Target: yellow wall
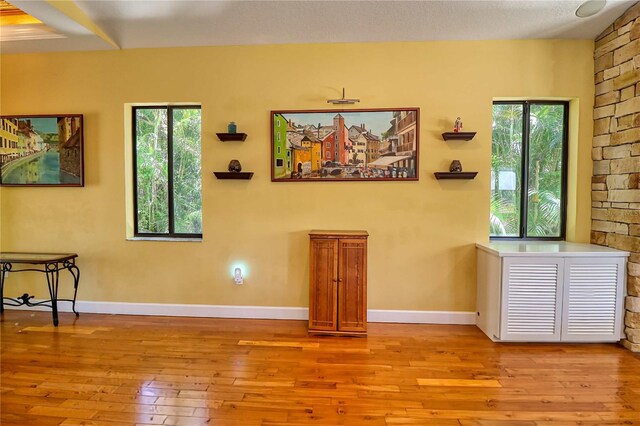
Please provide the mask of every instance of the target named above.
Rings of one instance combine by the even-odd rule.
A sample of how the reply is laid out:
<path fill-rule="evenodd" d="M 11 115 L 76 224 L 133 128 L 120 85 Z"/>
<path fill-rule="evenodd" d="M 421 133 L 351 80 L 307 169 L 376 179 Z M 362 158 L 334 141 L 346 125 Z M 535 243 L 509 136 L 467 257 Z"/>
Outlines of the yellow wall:
<path fill-rule="evenodd" d="M 581 242 L 589 239 L 593 87 L 593 41 L 539 41 L 514 41 L 343 44 L 147 49 L 101 52 L 10 55 L 1 56 L 1 114 L 84 113 L 86 186 L 82 188 L 1 188 L 1 250 L 25 251 L 78 252 L 82 273 L 79 300 L 101 301 L 286 306 L 308 306 L 308 231 L 312 229 L 364 229 L 369 231 L 369 308 L 386 309 L 475 311 L 475 241 L 488 239 L 489 191 L 492 99 L 505 97 L 572 98 L 579 109 L 571 119 L 580 129 L 573 136 L 571 171 L 575 184 L 570 191 L 570 238 Z M 421 107 L 419 182 L 274 183 L 270 182 L 270 109 L 327 109 L 326 99 L 340 97 L 342 88 L 362 101 L 357 107 Z M 160 242 L 125 240 L 125 214 L 124 103 L 191 102 L 202 104 L 203 206 L 203 242 Z M 240 159 L 244 170 L 256 172 L 252 181 L 217 181 L 210 172 L 225 169 L 231 158 Z M 432 172 L 446 170 L 453 159 L 461 160 L 464 170 L 480 172 L 474 181 L 435 181 Z M 10 277 L 7 293 L 20 295 L 25 287 L 44 297 L 42 277 L 28 278 L 23 274 Z M 479 132 L 471 142 L 444 142 L 439 134 L 450 130 L 457 115 L 463 118 L 464 130 Z M 215 136 L 231 120 L 249 137 L 244 143 L 220 143 Z M 249 265 L 244 286 L 234 286 L 229 267 L 238 260 Z"/>

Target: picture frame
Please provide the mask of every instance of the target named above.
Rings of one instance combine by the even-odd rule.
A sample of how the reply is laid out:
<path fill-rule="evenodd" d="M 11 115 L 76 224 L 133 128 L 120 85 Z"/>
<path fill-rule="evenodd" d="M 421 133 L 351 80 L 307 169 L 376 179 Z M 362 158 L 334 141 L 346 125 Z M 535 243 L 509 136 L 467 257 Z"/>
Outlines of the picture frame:
<path fill-rule="evenodd" d="M 416 108 L 390 108 L 341 110 L 337 109 L 315 110 L 271 110 L 271 182 L 368 181 L 419 181 L 419 133 L 420 109 Z"/>
<path fill-rule="evenodd" d="M 84 187 L 84 157 L 83 114 L 54 114 L 52 115 L 0 115 L 0 186 L 71 187 Z"/>

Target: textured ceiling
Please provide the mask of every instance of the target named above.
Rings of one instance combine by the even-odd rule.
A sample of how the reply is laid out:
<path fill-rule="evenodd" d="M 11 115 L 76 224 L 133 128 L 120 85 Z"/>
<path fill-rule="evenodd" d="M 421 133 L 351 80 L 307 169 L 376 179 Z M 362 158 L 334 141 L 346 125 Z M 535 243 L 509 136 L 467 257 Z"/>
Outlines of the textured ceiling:
<path fill-rule="evenodd" d="M 180 46 L 355 42 L 564 38 L 575 39 L 593 39 L 635 2 L 609 0 L 604 10 L 593 18 L 578 19 L 574 13 L 581 1 L 556 0 L 552 1 L 530 0 L 502 1 L 343 1 L 337 0 L 315 1 L 150 1 L 78 0 L 74 4 L 120 48 L 135 48 Z M 99 37 L 72 29 L 78 22 L 67 22 L 70 16 L 53 7 L 57 2 L 15 0 L 14 4 L 66 35 L 67 39 L 11 41 L 2 43 L 2 53 L 37 51 L 86 50 L 114 48 Z"/>

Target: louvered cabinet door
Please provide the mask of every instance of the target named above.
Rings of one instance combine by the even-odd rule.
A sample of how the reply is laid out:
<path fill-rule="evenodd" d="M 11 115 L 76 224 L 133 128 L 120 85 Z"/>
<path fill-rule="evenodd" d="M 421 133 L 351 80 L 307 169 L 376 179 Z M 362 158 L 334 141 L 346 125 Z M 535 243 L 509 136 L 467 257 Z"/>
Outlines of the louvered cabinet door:
<path fill-rule="evenodd" d="M 500 339 L 504 341 L 559 341 L 561 334 L 561 306 L 563 271 L 564 259 L 556 258 L 537 258 L 512 257 L 503 259 L 502 296 L 502 314 L 500 334 Z"/>
<path fill-rule="evenodd" d="M 622 314 L 625 267 L 624 259 L 618 258 L 565 258 L 564 285 L 564 303 L 562 315 L 562 340 L 590 342 L 599 341 L 619 341 L 622 325 Z"/>

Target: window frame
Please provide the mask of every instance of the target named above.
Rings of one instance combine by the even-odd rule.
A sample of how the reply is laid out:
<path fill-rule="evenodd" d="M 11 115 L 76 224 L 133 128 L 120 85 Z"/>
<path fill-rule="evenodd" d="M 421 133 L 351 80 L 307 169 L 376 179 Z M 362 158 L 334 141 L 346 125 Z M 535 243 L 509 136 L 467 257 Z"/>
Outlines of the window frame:
<path fill-rule="evenodd" d="M 202 110 L 201 105 L 175 105 L 159 104 L 157 105 L 150 105 L 132 106 L 131 111 L 132 146 L 133 206 L 133 238 L 158 239 L 202 239 L 203 233 L 175 233 L 174 191 L 173 168 L 173 110 L 180 109 L 197 109 Z M 159 233 L 139 232 L 138 223 L 138 190 L 137 147 L 137 111 L 146 109 L 163 109 L 167 111 L 167 163 L 168 173 L 167 177 L 168 205 L 168 233 Z M 202 149 L 202 127 L 200 130 L 200 145 Z M 202 163 L 201 165 L 201 177 L 202 175 Z M 200 155 L 202 161 L 202 151 Z"/>
<path fill-rule="evenodd" d="M 493 106 L 498 105 L 522 105 L 523 109 L 522 130 L 522 153 L 521 164 L 520 215 L 519 232 L 518 236 L 490 236 L 490 240 L 496 240 L 507 241 L 511 240 L 534 241 L 564 241 L 566 237 L 567 209 L 568 166 L 569 154 L 569 101 L 549 100 L 511 100 L 507 101 L 493 101 L 492 106 L 492 116 L 493 114 Z M 530 110 L 532 105 L 564 105 L 563 119 L 561 185 L 560 210 L 560 231 L 559 236 L 549 237 L 533 237 L 527 236 L 528 210 L 529 199 L 528 195 L 529 181 L 529 170 L 530 114 Z"/>

